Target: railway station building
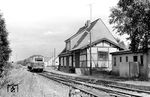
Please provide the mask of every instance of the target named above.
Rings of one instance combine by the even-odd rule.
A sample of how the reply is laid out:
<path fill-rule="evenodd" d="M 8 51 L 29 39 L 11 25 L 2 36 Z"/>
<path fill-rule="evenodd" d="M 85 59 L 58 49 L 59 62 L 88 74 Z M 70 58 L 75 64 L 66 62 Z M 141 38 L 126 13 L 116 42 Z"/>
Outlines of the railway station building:
<path fill-rule="evenodd" d="M 103 68 L 112 70 L 112 55 L 109 53 L 114 52 L 121 50 L 124 50 L 124 48 L 120 46 L 112 34 L 108 29 L 102 20 L 100 18 L 92 22 L 88 21 L 86 22 L 84 26 L 79 29 L 75 34 L 66 40 L 65 41 L 66 45 L 64 49 L 59 55 L 59 65 L 58 69 L 62 71 L 69 72 L 73 72 L 79 74 L 87 74 L 89 73 L 90 63 L 90 54 L 89 47 L 90 49 L 90 44 L 89 39 L 90 41 L 89 31 L 91 34 L 91 52 L 92 68 L 96 68 L 99 69 Z"/>

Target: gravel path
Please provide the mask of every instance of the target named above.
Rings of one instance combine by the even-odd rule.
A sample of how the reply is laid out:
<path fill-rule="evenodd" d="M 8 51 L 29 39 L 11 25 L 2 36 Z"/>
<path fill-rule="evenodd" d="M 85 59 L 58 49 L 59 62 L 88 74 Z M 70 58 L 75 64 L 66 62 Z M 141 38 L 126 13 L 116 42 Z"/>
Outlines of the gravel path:
<path fill-rule="evenodd" d="M 40 88 L 41 90 L 44 89 L 43 93 L 44 91 L 44 97 L 53 97 L 54 94 L 54 97 L 68 97 L 69 91 L 69 87 L 66 86 L 62 84 L 56 82 L 43 77 L 38 75 L 37 77 L 38 81 L 40 84 Z M 40 83 L 41 82 L 43 83 Z"/>
<path fill-rule="evenodd" d="M 19 86 L 19 91 L 14 93 L 13 93 L 9 91 L 8 93 L 7 89 L 7 85 L 3 88 L 0 90 L 0 97 L 68 97 L 69 89 L 69 87 L 63 85 L 48 79 L 38 75 L 34 73 L 32 73 L 23 68 L 19 68 L 21 69 L 16 69 L 12 70 L 11 75 L 7 78 L 9 78 L 10 82 L 9 84 L 13 84 L 11 83 L 18 84 Z"/>

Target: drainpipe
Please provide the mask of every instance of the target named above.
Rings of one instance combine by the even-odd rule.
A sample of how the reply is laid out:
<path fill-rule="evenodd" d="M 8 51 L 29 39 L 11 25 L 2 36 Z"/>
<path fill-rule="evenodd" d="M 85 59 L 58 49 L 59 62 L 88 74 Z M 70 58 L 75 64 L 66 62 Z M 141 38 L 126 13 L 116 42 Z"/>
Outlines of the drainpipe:
<path fill-rule="evenodd" d="M 148 62 L 149 58 L 148 59 L 149 56 L 148 51 L 147 49 L 146 56 L 147 56 L 146 61 L 147 65 L 146 66 L 146 80 L 148 80 L 149 74 L 149 65 L 148 67 L 149 63 L 149 60 Z"/>

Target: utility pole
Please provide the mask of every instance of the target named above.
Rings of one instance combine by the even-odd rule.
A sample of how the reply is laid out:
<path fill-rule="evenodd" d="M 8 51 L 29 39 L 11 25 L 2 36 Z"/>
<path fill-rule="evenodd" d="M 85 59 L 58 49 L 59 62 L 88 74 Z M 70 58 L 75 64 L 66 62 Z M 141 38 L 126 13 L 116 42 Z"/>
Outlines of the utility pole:
<path fill-rule="evenodd" d="M 90 48 L 89 46 L 90 52 L 90 75 L 92 75 L 92 61 L 91 48 L 91 43 L 92 45 L 91 38 L 91 31 L 89 31 L 90 43 Z M 89 4 L 90 10 L 90 23 L 92 20 L 92 4 Z"/>
<path fill-rule="evenodd" d="M 53 62 L 55 66 L 55 59 L 56 49 L 54 47 L 54 57 Z"/>
<path fill-rule="evenodd" d="M 90 21 L 92 21 L 92 4 L 89 4 L 90 10 Z"/>

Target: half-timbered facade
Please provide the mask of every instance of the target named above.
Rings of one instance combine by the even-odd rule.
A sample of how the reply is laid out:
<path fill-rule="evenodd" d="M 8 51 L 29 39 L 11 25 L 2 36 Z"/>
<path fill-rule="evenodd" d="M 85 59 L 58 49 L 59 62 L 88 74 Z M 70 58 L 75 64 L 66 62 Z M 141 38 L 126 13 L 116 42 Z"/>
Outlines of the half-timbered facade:
<path fill-rule="evenodd" d="M 64 50 L 59 54 L 59 70 L 63 70 L 69 72 L 84 73 L 88 73 L 88 72 L 90 65 L 90 57 L 89 46 L 90 48 L 89 41 L 90 39 L 89 34 L 90 31 L 91 35 L 91 50 L 92 68 L 99 68 L 104 67 L 110 69 L 112 68 L 111 61 L 112 58 L 111 57 L 110 53 L 113 52 L 121 50 L 124 50 L 118 44 L 116 40 L 105 25 L 101 19 L 98 19 L 90 23 L 88 20 L 84 27 L 82 27 L 78 30 L 79 31 L 64 42 L 66 42 L 66 46 Z"/>

